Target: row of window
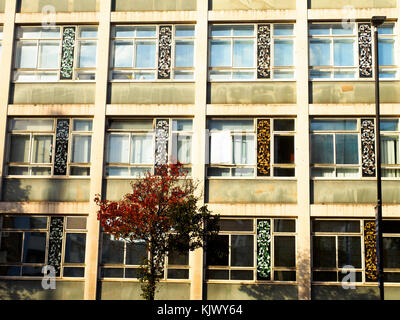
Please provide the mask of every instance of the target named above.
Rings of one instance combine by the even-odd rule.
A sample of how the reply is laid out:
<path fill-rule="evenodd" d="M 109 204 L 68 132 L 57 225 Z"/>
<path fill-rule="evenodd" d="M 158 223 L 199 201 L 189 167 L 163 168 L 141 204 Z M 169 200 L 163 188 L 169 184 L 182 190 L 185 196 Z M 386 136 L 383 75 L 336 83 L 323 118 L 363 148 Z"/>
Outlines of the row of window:
<path fill-rule="evenodd" d="M 250 24 L 230 25 L 214 24 L 209 27 L 209 81 L 246 81 L 272 79 L 295 79 L 294 49 L 295 45 L 295 24 Z M 194 57 L 195 25 L 149 25 L 143 26 L 117 25 L 112 27 L 110 54 L 110 81 L 154 81 L 159 80 L 194 81 Z M 14 82 L 22 82 L 72 80 L 91 81 L 95 80 L 96 72 L 97 41 L 97 26 L 58 26 L 50 28 L 19 26 L 16 33 L 16 53 L 14 63 Z M 371 33 L 362 36 L 356 23 L 339 24 L 325 23 L 314 23 L 309 26 L 310 79 L 361 79 L 365 77 L 357 71 L 367 64 L 372 73 L 372 43 Z M 396 23 L 387 23 L 378 29 L 380 78 L 398 79 Z M 367 47 L 362 46 L 362 37 L 367 38 Z M 0 27 L 0 55 L 1 51 L 2 26 Z M 362 55 L 366 60 L 360 61 Z"/>
<path fill-rule="evenodd" d="M 236 219 L 222 218 L 220 224 L 220 233 L 217 238 L 209 243 L 206 255 L 206 280 L 275 281 L 296 281 L 297 220 L 288 218 L 242 218 Z M 84 277 L 86 238 L 86 218 L 81 217 L 12 216 L 2 215 L 0 219 L 0 277 L 21 276 L 31 277 L 42 276 L 42 266 L 53 265 L 57 271 L 57 277 Z M 351 269 L 355 282 L 362 283 L 377 282 L 375 222 L 367 219 L 312 219 L 312 278 L 314 282 L 341 282 Z M 104 233 L 101 241 L 100 278 L 138 278 L 139 267 L 147 256 L 146 243 L 139 241 L 132 243 L 117 239 Z M 383 225 L 384 270 L 386 282 L 400 282 L 400 220 L 384 220 Z M 170 252 L 166 258 L 163 279 L 189 279 L 189 253 L 181 254 Z"/>
<path fill-rule="evenodd" d="M 295 154 L 296 120 L 288 118 L 225 119 L 209 118 L 207 124 L 207 129 L 205 133 L 208 137 L 207 170 L 207 177 L 243 177 L 247 178 L 264 177 L 296 177 Z M 8 128 L 7 174 L 13 176 L 89 176 L 92 140 L 92 120 L 75 118 L 41 119 L 10 118 Z M 105 174 L 109 177 L 138 177 L 147 171 L 154 172 L 154 167 L 161 163 L 180 161 L 190 174 L 192 164 L 193 120 L 181 118 L 153 119 L 116 119 L 107 120 L 107 128 L 105 150 Z M 321 119 L 310 120 L 311 175 L 315 178 L 327 178 L 354 179 L 375 177 L 375 128 L 373 119 Z M 381 119 L 381 143 L 382 177 L 400 178 L 400 134 L 399 119 Z"/>

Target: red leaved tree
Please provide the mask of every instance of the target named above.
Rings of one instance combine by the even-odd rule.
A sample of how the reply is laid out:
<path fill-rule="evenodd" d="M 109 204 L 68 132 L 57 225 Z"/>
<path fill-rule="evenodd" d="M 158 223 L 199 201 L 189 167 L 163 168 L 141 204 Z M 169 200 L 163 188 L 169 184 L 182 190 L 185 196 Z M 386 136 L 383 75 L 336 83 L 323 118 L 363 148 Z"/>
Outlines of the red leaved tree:
<path fill-rule="evenodd" d="M 147 249 L 147 254 L 144 258 L 139 278 L 142 284 L 142 296 L 148 300 L 154 300 L 157 284 L 164 269 L 165 257 L 168 252 L 178 252 L 182 253 L 205 246 L 205 239 L 215 238 L 219 230 L 218 224 L 219 220 L 219 215 L 211 215 L 206 206 L 196 207 L 199 197 L 195 195 L 198 184 L 188 177 L 181 163 L 158 166 L 155 174 L 146 173 L 144 177 L 131 182 L 132 192 L 125 195 L 121 201 L 114 201 L 102 200 L 99 194 L 94 200 L 99 207 L 98 217 L 104 232 L 112 235 L 117 239 L 121 239 L 133 243 L 138 240 L 145 240 Z"/>

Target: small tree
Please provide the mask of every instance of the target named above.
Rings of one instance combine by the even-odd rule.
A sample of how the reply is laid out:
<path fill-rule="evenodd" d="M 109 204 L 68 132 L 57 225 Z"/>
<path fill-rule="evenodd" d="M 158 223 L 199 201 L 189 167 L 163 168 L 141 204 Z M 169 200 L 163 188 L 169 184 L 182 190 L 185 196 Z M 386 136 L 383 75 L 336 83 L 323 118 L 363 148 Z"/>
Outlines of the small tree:
<path fill-rule="evenodd" d="M 165 165 L 157 167 L 156 174 L 145 173 L 144 177 L 131 182 L 132 192 L 125 195 L 121 201 L 114 201 L 102 200 L 99 194 L 94 200 L 99 207 L 98 217 L 104 232 L 111 234 L 117 239 L 121 239 L 133 243 L 138 240 L 145 240 L 147 249 L 147 256 L 143 258 L 143 263 L 139 275 L 142 291 L 142 297 L 148 300 L 154 300 L 157 284 L 164 269 L 166 254 L 171 251 L 182 253 L 192 251 L 205 245 L 205 239 L 212 239 L 216 237 L 219 230 L 219 215 L 212 215 L 206 206 L 197 207 L 198 198 L 195 193 L 198 183 L 187 177 L 187 172 L 183 169 L 181 163 Z"/>

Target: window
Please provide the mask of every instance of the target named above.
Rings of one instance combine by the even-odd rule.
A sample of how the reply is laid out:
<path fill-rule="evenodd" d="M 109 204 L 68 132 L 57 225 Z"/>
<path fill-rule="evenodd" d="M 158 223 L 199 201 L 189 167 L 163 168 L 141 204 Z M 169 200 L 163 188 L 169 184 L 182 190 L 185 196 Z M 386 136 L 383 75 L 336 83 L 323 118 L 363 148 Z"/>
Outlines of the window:
<path fill-rule="evenodd" d="M 381 119 L 381 147 L 382 177 L 396 178 L 400 178 L 400 152 L 399 137 L 400 133 L 399 126 L 399 119 Z"/>
<path fill-rule="evenodd" d="M 190 175 L 192 156 L 192 119 L 138 119 L 134 120 L 130 119 L 110 119 L 108 123 L 107 148 L 107 165 L 106 174 L 109 176 L 115 176 L 138 177 L 148 171 L 152 172 L 156 163 L 165 163 L 178 161 L 183 164 Z"/>
<path fill-rule="evenodd" d="M 14 216 L 2 215 L 0 218 L 0 277 L 43 277 L 44 274 L 42 268 L 46 265 L 54 267 L 56 272 L 56 276 L 64 278 L 71 277 L 84 277 L 86 241 L 86 218 L 77 216 L 64 217 L 62 216 Z"/>
<path fill-rule="evenodd" d="M 4 27 L 0 26 L 0 57 L 1 59 L 2 49 L 3 33 L 3 28 Z"/>
<path fill-rule="evenodd" d="M 140 270 L 140 266 L 144 264 L 144 260 L 147 256 L 146 242 L 139 240 L 133 243 L 122 240 L 117 240 L 111 235 L 103 233 L 102 239 L 101 278 L 120 278 L 133 279 L 138 278 Z M 189 254 L 170 253 L 166 258 L 165 265 L 165 270 L 163 275 L 161 275 L 162 279 L 189 279 Z"/>
<path fill-rule="evenodd" d="M 357 25 L 352 23 L 344 24 L 339 23 L 335 24 L 310 24 L 309 31 L 309 51 L 310 79 L 358 79 L 359 75 L 358 71 L 359 67 L 359 56 L 361 53 L 358 45 L 357 32 Z M 397 70 L 395 58 L 394 23 L 388 23 L 378 28 L 379 55 L 380 75 L 381 78 L 397 78 Z"/>
<path fill-rule="evenodd" d="M 97 27 L 92 27 L 78 26 L 80 27 L 69 26 L 61 27 L 57 26 L 52 28 L 36 27 L 18 27 L 17 32 L 16 55 L 15 62 L 14 81 L 19 82 L 55 82 L 61 80 L 74 80 L 91 81 L 95 80 L 96 57 L 97 45 Z"/>
<path fill-rule="evenodd" d="M 340 282 L 348 273 L 348 266 L 354 268 L 356 282 L 370 282 L 377 281 L 376 276 L 370 273 L 371 262 L 376 265 L 376 255 L 375 222 L 367 220 L 336 220 L 316 219 L 312 221 L 313 281 L 320 282 Z M 399 221 L 391 220 L 384 220 L 382 227 L 383 232 L 384 262 L 385 282 L 400 282 L 400 226 Z"/>
<path fill-rule="evenodd" d="M 296 281 L 296 221 L 292 219 L 221 219 L 220 224 L 220 233 L 217 239 L 209 242 L 207 252 L 207 271 L 206 276 L 208 280 L 247 280 L 252 281 L 256 280 L 277 281 Z"/>
<path fill-rule="evenodd" d="M 359 120 L 355 119 L 345 119 L 341 120 L 331 119 L 313 119 L 311 122 L 311 153 L 312 175 L 314 177 L 360 178 L 360 148 L 359 143 L 360 137 Z"/>
<path fill-rule="evenodd" d="M 208 172 L 208 177 L 257 177 L 255 176 L 291 177 L 295 177 L 295 159 L 294 155 L 295 145 L 295 119 L 240 119 L 229 120 L 217 119 L 210 119 L 208 122 L 208 127 L 210 134 L 210 152 Z M 261 165 L 269 168 L 260 172 Z"/>
<path fill-rule="evenodd" d="M 209 71 L 209 80 L 214 81 L 239 80 L 237 81 L 257 80 L 257 56 L 258 52 L 257 35 L 257 25 L 212 25 L 210 28 L 209 48 L 210 46 Z M 272 29 L 269 40 L 271 45 L 269 60 L 270 58 L 273 79 L 294 79 L 294 59 L 293 55 L 294 41 L 294 35 L 293 24 L 271 24 Z"/>
<path fill-rule="evenodd" d="M 86 176 L 90 176 L 91 137 L 92 125 L 92 120 L 84 119 L 30 119 L 14 118 L 9 120 L 8 175 L 15 176 L 53 176 L 57 175 Z"/>
<path fill-rule="evenodd" d="M 194 43 L 195 27 L 188 25 L 170 26 L 172 33 L 161 34 L 163 30 L 164 26 L 114 26 L 112 33 L 112 43 L 111 80 L 140 81 L 153 81 L 164 78 L 158 76 L 158 71 L 166 66 L 169 72 L 170 68 L 173 74 L 164 79 L 185 80 L 194 80 Z M 161 48 L 166 43 L 168 47 L 167 51 L 162 51 Z M 171 62 L 172 66 L 168 66 Z"/>

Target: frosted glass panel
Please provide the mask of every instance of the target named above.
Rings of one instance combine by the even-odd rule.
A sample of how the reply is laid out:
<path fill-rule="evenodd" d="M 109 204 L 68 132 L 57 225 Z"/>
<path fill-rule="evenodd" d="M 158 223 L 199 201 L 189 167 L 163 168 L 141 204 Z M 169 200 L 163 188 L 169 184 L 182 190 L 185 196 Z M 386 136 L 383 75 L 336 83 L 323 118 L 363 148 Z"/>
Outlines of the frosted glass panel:
<path fill-rule="evenodd" d="M 255 151 L 254 136 L 234 136 L 233 138 L 232 136 L 233 142 L 233 163 L 236 164 L 247 164 L 251 165 L 255 164 Z"/>
<path fill-rule="evenodd" d="M 72 147 L 72 162 L 75 163 L 88 163 L 90 162 L 91 150 L 91 136 L 87 136 L 75 135 L 73 136 Z"/>
<path fill-rule="evenodd" d="M 34 136 L 33 143 L 33 149 L 32 162 L 35 163 L 51 163 L 52 144 L 53 138 L 52 136 Z"/>
<path fill-rule="evenodd" d="M 37 47 L 36 43 L 19 43 L 18 45 L 18 49 L 16 63 L 16 68 L 36 68 L 37 60 Z"/>

